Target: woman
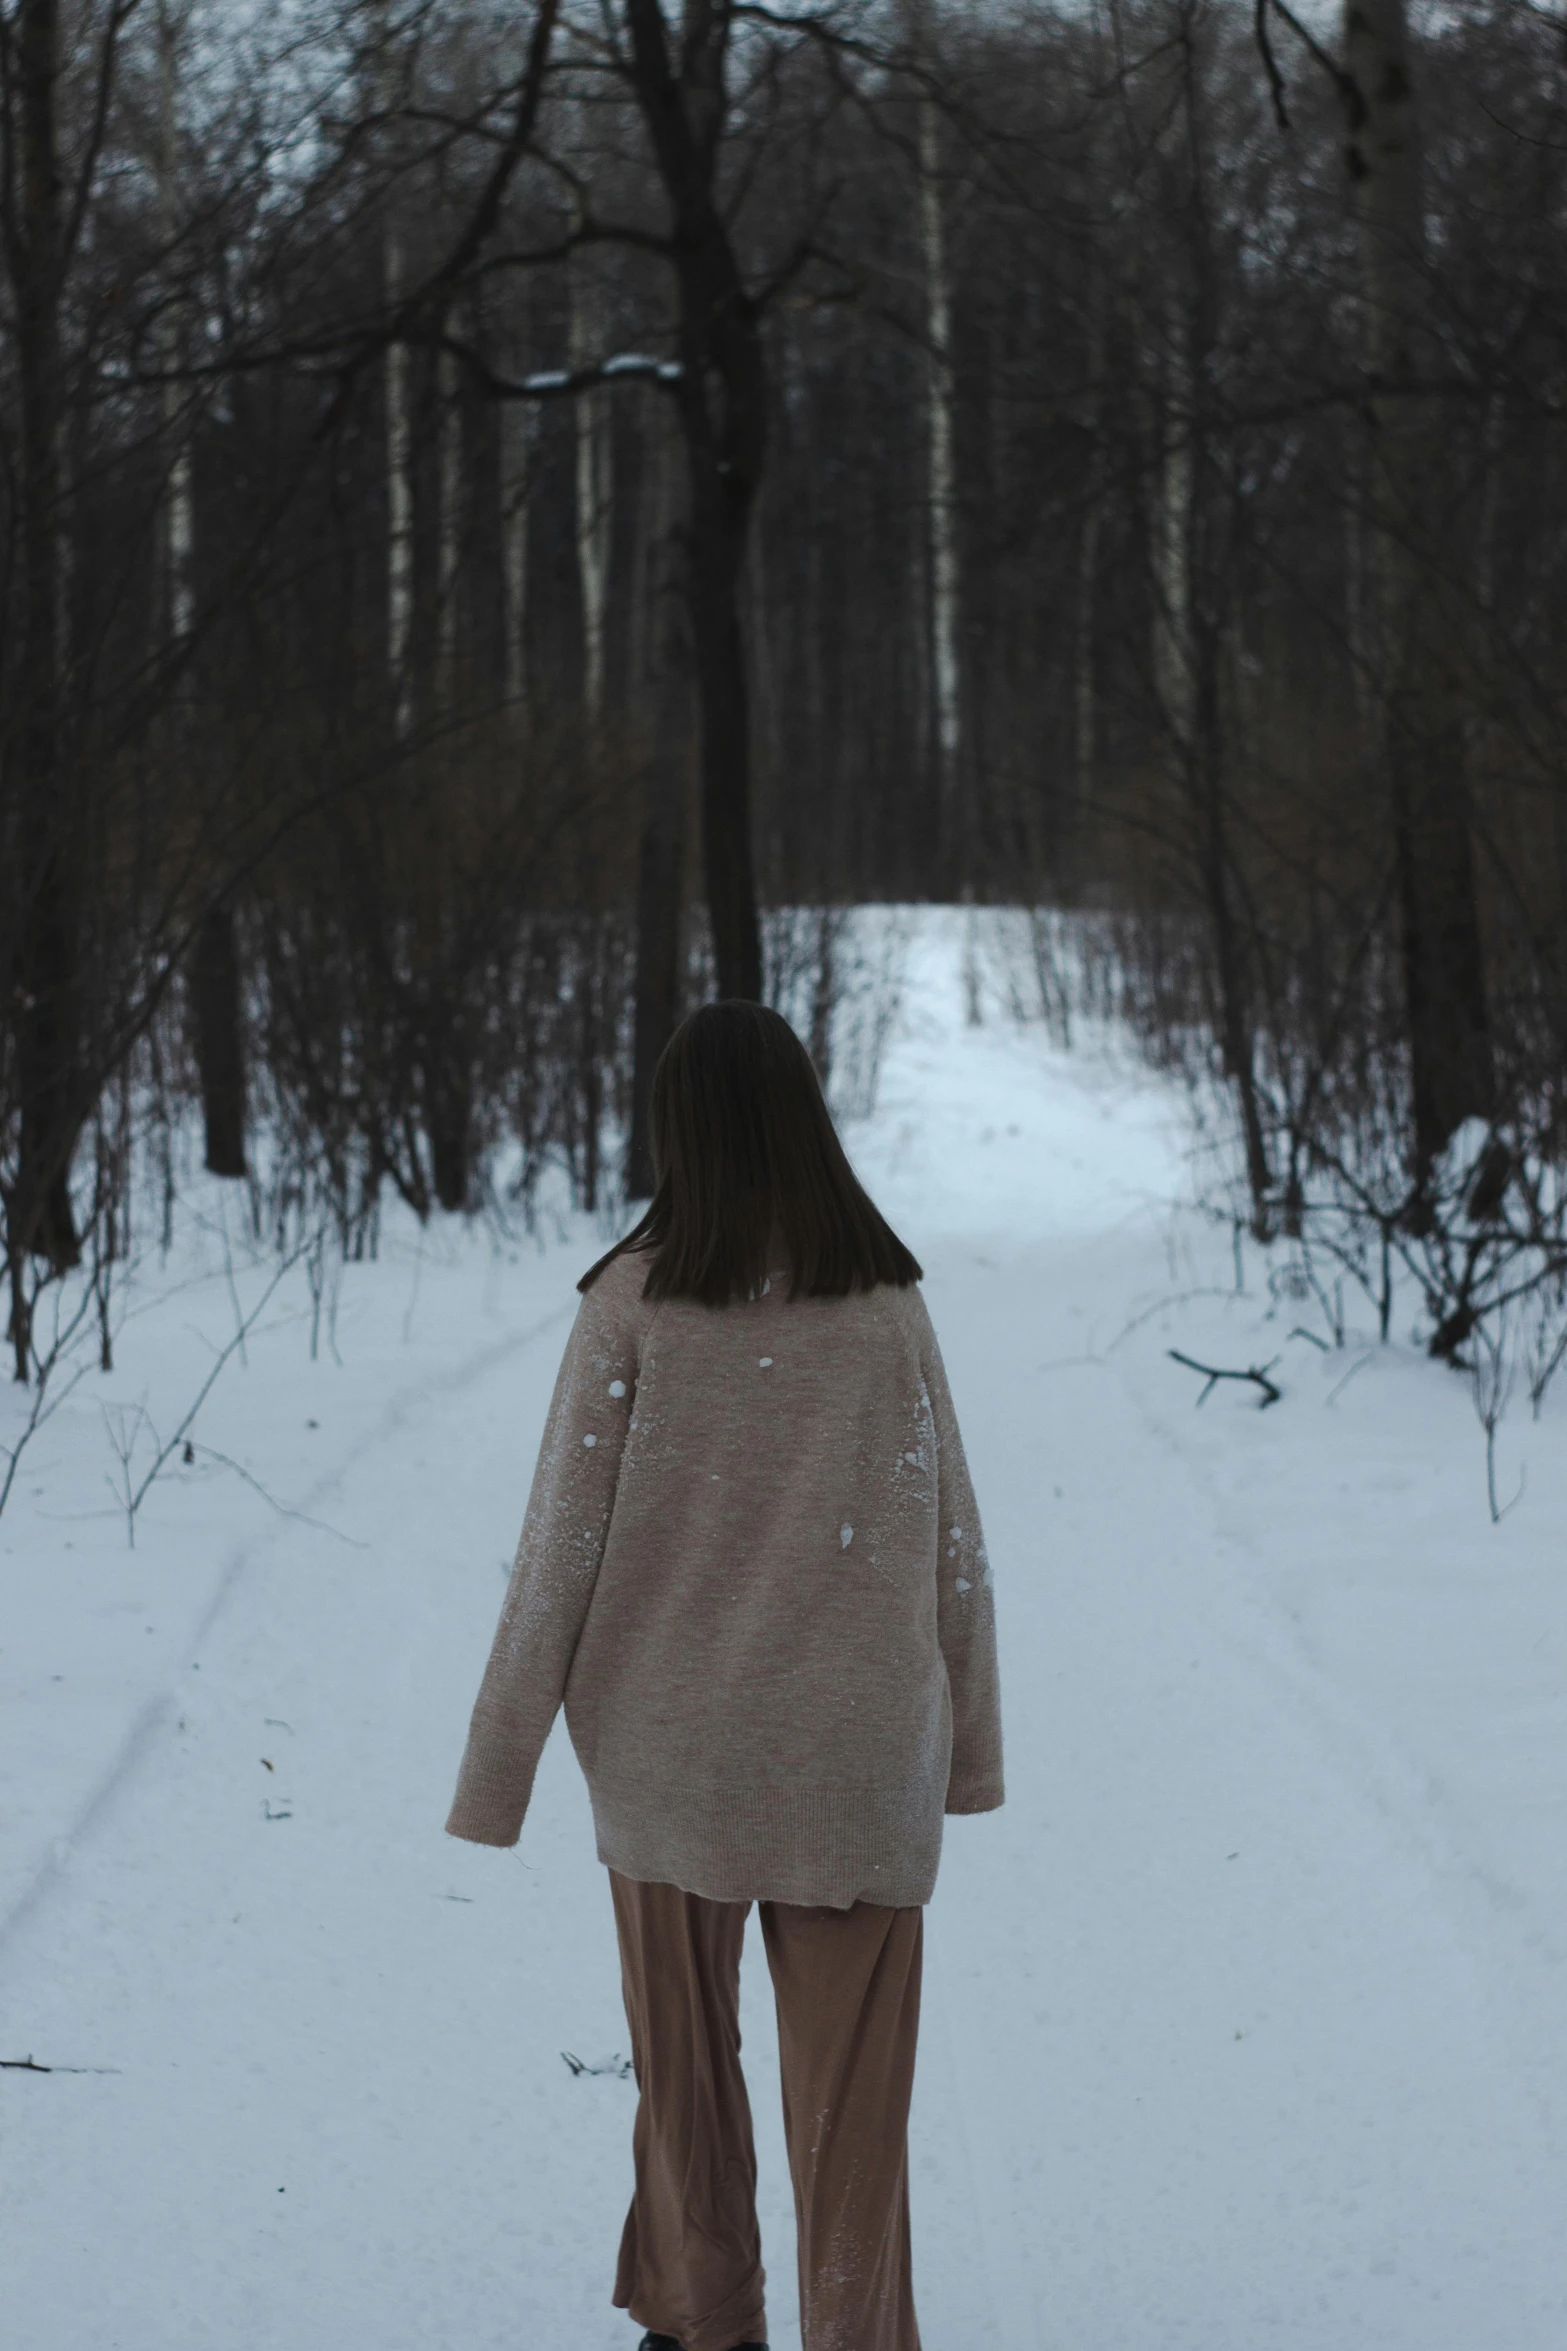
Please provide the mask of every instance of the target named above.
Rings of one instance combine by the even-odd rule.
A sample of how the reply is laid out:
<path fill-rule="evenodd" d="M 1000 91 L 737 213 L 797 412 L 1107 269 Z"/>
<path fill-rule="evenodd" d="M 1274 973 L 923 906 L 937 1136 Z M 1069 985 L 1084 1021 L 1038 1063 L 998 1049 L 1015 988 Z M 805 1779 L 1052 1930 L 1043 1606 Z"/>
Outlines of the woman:
<path fill-rule="evenodd" d="M 516 1843 L 543 1744 L 560 1703 L 592 1796 L 600 1859 L 609 1864 L 636 2078 L 635 2189 L 613 2299 L 648 2330 L 642 2351 L 753 2351 L 766 2336 L 751 2125 L 738 2051 L 738 1965 L 748 1906 L 758 1902 L 778 2011 L 785 2126 L 796 2201 L 804 2351 L 919 2351 L 910 2284 L 906 2128 L 917 2032 L 923 1913 L 936 1877 L 943 1812 L 983 1812 L 1003 1801 L 992 1594 L 977 1512 L 916 1261 L 877 1212 L 848 1167 L 805 1050 L 779 1015 L 749 1002 L 719 1002 L 690 1016 L 660 1059 L 651 1102 L 658 1189 L 642 1222 L 590 1271 L 553 1398 L 514 1572 L 476 1707 L 449 1830 L 479 1844 Z"/>

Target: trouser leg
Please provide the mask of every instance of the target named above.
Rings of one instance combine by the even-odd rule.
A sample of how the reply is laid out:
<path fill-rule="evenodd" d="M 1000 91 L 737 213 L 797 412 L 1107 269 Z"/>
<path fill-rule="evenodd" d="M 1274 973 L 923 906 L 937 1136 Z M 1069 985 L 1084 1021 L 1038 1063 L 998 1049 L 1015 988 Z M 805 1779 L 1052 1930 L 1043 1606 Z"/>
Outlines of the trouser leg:
<path fill-rule="evenodd" d="M 614 2300 L 647 2329 L 675 2337 L 686 2351 L 731 2351 L 736 2344 L 765 2341 L 763 2278 L 755 2203 L 756 2170 L 749 2106 L 739 2057 L 738 1982 L 747 1903 L 715 1903 L 666 1885 L 638 1883 L 610 1871 L 625 2000 L 640 2099 L 634 2129 L 635 2189 L 621 2244 Z"/>
<path fill-rule="evenodd" d="M 803 2351 L 920 2351 L 911 2287 L 906 2133 L 918 2028 L 924 1912 L 859 1903 L 847 1911 L 763 1903 L 761 1917 L 777 2001 L 785 2128 L 796 2202 Z"/>

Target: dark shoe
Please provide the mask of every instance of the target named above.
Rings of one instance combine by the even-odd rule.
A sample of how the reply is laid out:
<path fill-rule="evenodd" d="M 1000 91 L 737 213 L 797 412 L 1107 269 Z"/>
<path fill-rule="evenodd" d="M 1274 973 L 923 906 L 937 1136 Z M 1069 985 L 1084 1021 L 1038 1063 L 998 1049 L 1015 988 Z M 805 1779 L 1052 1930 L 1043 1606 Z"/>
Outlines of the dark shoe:
<path fill-rule="evenodd" d="M 647 2333 L 642 2339 L 639 2351 L 682 2351 L 677 2339 L 661 2334 Z M 735 2346 L 733 2351 L 768 2351 L 768 2345 L 747 2343 Z"/>

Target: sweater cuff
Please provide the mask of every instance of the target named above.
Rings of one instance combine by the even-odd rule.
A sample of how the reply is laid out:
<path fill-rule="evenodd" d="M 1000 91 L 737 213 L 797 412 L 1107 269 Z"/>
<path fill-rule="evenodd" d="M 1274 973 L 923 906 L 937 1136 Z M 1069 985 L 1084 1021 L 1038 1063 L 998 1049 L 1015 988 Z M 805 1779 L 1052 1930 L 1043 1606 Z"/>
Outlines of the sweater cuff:
<path fill-rule="evenodd" d="M 495 1847 L 509 1848 L 517 1845 L 532 1790 L 532 1773 L 519 1786 L 516 1771 L 479 1765 L 471 1751 L 466 1755 L 446 1824 L 446 1833 L 462 1840 Z"/>
<path fill-rule="evenodd" d="M 445 1824 L 445 1833 L 461 1840 L 497 1848 L 512 1848 L 519 1842 L 520 1823 L 514 1826 L 472 1804 L 455 1804 Z"/>
<path fill-rule="evenodd" d="M 971 1815 L 999 1809 L 1004 1804 L 1004 1789 L 1000 1778 L 991 1781 L 962 1787 L 949 1786 L 944 1806 L 946 1815 Z"/>

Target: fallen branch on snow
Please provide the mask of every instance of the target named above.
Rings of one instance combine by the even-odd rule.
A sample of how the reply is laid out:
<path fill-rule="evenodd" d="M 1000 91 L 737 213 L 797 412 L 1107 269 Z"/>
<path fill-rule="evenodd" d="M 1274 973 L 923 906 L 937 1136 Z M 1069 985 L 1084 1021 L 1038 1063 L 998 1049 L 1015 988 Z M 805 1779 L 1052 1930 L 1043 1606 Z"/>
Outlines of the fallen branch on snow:
<path fill-rule="evenodd" d="M 0 2060 L 0 2070 L 18 2070 L 41 2074 L 106 2075 L 118 2074 L 121 2068 L 48 2065 L 38 2064 L 30 2054 L 26 2059 L 12 2060 Z"/>
<path fill-rule="evenodd" d="M 1272 1359 L 1266 1366 L 1241 1369 L 1212 1367 L 1194 1360 L 1178 1350 L 1166 1350 L 1170 1358 L 1203 1376 L 1206 1383 L 1196 1400 L 1199 1407 L 1204 1403 L 1216 1384 L 1227 1379 L 1256 1384 L 1264 1392 L 1258 1409 L 1264 1409 L 1281 1399 L 1282 1391 L 1269 1376 L 1278 1358 Z"/>

